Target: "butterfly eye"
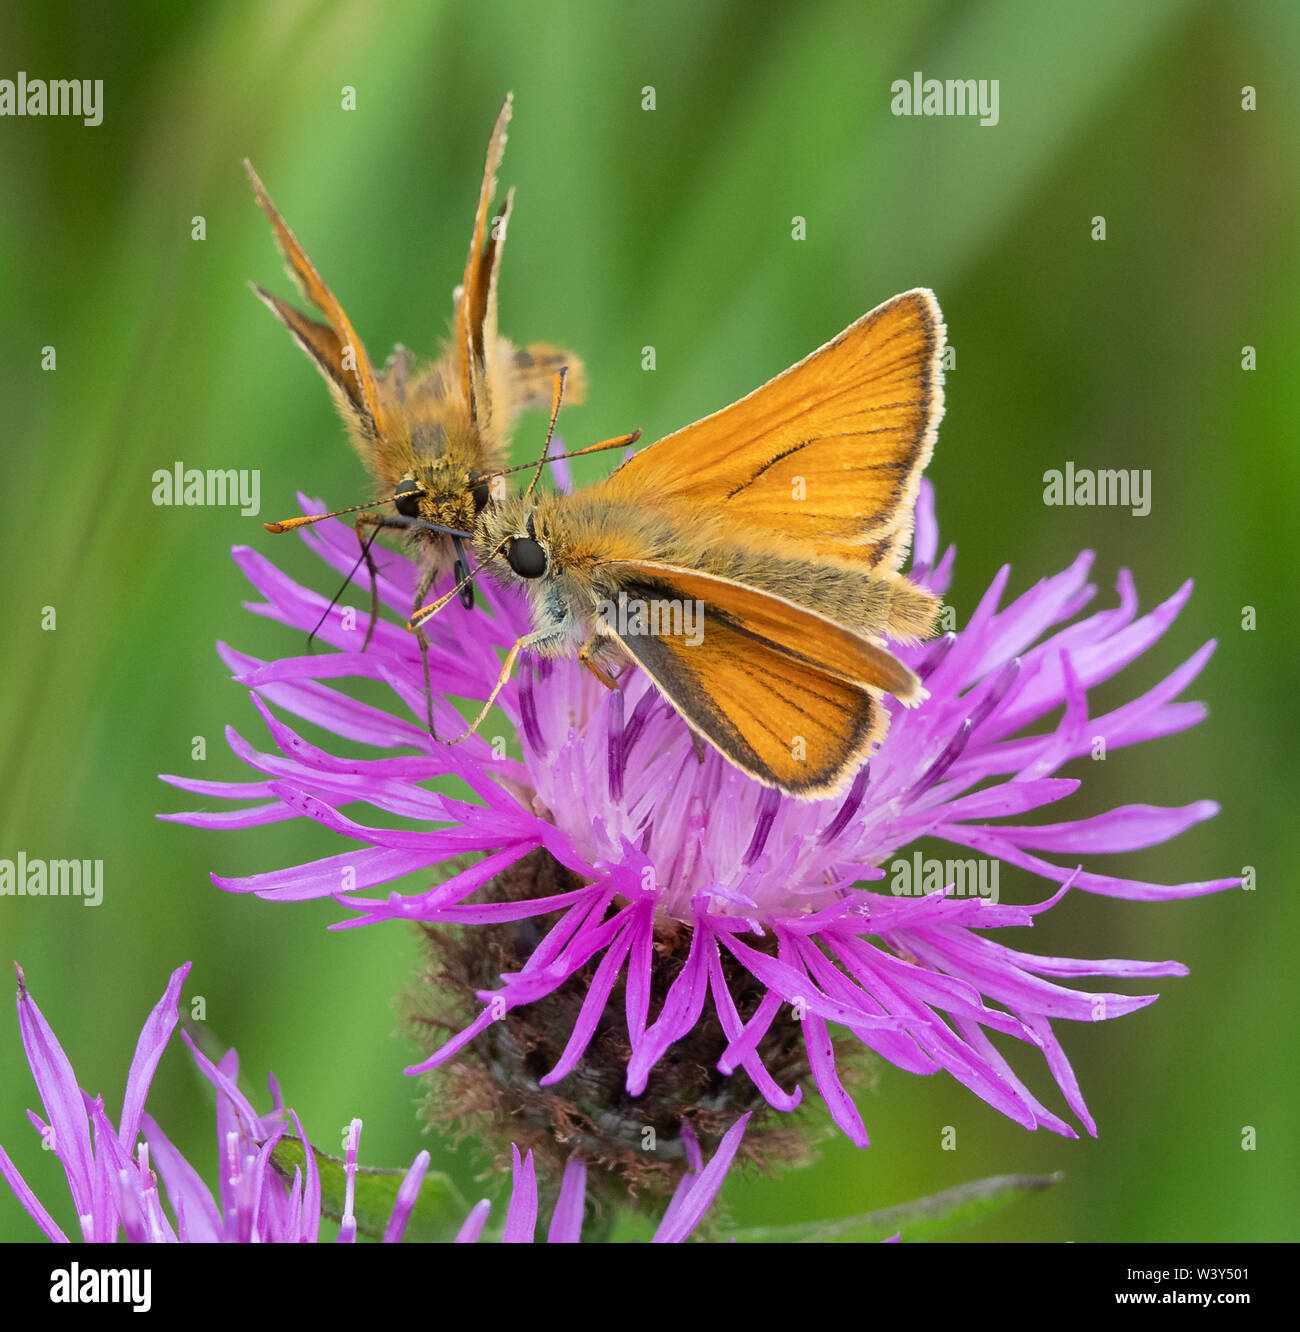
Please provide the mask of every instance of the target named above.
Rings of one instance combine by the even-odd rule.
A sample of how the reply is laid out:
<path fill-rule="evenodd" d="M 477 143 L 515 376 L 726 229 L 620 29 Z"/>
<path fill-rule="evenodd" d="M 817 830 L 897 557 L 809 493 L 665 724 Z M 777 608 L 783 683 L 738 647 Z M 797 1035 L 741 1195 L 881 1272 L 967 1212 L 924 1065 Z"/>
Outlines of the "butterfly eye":
<path fill-rule="evenodd" d="M 506 551 L 506 558 L 512 570 L 521 578 L 530 579 L 538 578 L 546 572 L 547 560 L 543 547 L 535 540 L 530 537 L 513 537 Z"/>
<path fill-rule="evenodd" d="M 470 492 L 476 513 L 481 513 L 488 503 L 490 498 L 490 489 L 488 480 L 476 471 L 470 471 L 469 478 L 471 488 Z"/>
<path fill-rule="evenodd" d="M 399 514 L 408 517 L 419 517 L 419 512 L 418 498 L 424 493 L 423 488 L 418 481 L 409 478 L 400 482 L 395 489 L 395 505 Z"/>

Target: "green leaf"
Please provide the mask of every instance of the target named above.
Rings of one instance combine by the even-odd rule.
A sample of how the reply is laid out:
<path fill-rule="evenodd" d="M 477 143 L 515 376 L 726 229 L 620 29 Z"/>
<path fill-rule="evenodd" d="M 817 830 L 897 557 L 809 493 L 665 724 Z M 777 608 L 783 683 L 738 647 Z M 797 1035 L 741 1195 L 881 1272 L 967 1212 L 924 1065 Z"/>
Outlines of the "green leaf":
<path fill-rule="evenodd" d="M 945 1232 L 975 1223 L 1028 1193 L 1040 1191 L 1060 1181 L 1064 1175 L 1059 1172 L 1049 1175 L 1001 1175 L 973 1181 L 930 1196 L 876 1212 L 839 1220 L 802 1223 L 788 1226 L 757 1227 L 735 1232 L 738 1242 L 880 1242 L 898 1233 L 906 1241 L 930 1240 Z"/>
<path fill-rule="evenodd" d="M 468 1207 L 450 1179 L 442 1173 L 427 1172 L 403 1235 L 403 1242 L 444 1242 L 454 1237 L 467 1215 Z M 357 1168 L 353 1209 L 359 1235 L 375 1240 L 382 1237 L 406 1171 L 402 1169 Z M 322 1214 L 338 1221 L 343 1215 L 346 1182 L 344 1162 L 312 1148 L 321 1181 Z M 272 1154 L 272 1165 L 283 1175 L 291 1179 L 295 1167 L 305 1172 L 305 1154 L 302 1140 L 287 1136 L 281 1139 Z"/>

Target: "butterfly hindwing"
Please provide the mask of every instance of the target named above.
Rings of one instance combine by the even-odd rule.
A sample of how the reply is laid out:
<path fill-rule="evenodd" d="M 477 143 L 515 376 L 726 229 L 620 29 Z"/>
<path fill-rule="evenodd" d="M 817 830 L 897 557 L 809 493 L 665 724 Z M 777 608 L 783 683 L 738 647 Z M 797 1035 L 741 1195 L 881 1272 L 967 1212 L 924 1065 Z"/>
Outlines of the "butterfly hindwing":
<path fill-rule="evenodd" d="M 811 608 L 745 583 L 699 570 L 682 568 L 655 561 L 624 561 L 617 566 L 620 574 L 661 588 L 658 597 L 691 601 L 701 607 L 704 613 L 733 624 L 740 632 L 831 674 L 893 694 L 908 703 L 920 695 L 920 684 L 914 673 L 882 646 Z"/>
<path fill-rule="evenodd" d="M 762 782 L 805 796 L 829 795 L 840 789 L 883 735 L 888 719 L 879 694 L 884 689 L 914 700 L 921 693 L 914 675 L 886 651 L 816 613 L 742 584 L 693 571 L 648 562 L 617 565 L 624 620 L 611 610 L 602 619 L 603 630 L 649 677 L 684 719 L 735 764 Z M 656 607 L 648 624 L 634 622 L 638 606 Z"/>

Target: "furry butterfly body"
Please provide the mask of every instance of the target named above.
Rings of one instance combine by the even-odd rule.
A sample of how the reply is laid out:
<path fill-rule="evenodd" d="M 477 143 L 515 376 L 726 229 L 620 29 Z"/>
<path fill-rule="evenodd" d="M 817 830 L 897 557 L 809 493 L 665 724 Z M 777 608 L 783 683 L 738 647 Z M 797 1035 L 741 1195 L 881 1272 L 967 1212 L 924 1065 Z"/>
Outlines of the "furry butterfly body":
<path fill-rule="evenodd" d="M 925 697 L 918 678 L 884 646 L 884 639 L 910 643 L 931 633 L 940 602 L 898 573 L 910 543 L 916 493 L 942 414 L 942 318 L 931 292 L 916 289 L 879 306 L 814 353 L 737 403 L 636 453 L 606 480 L 571 495 L 527 496 L 505 501 L 479 517 L 476 553 L 502 582 L 527 588 L 534 629 L 514 646 L 506 670 L 521 649 L 548 656 L 576 653 L 608 685 L 620 657 L 637 663 L 697 733 L 748 774 L 797 796 L 816 798 L 839 792 L 883 736 L 888 723 L 884 693 L 910 706 Z M 629 632 L 608 607 L 689 602 L 702 618 L 702 633 L 686 633 L 684 616 L 653 617 L 654 632 Z"/>
<path fill-rule="evenodd" d="M 258 202 L 266 215 L 298 292 L 323 318 L 310 317 L 267 290 L 254 285 L 255 292 L 287 328 L 324 377 L 347 428 L 350 439 L 373 480 L 376 501 L 393 505 L 387 513 L 362 512 L 356 520 L 359 539 L 365 529 L 404 531 L 420 551 L 422 572 L 416 607 L 457 556 L 457 540 L 470 538 L 478 515 L 503 488 L 491 476 L 502 467 L 511 430 L 521 410 L 550 405 L 555 371 L 566 367 L 570 399 L 582 401 L 582 361 L 574 354 L 541 342 L 518 350 L 498 333 L 497 288 L 501 252 L 512 207 L 513 190 L 495 215 L 496 175 L 504 149 L 512 100 L 506 99 L 491 136 L 463 280 L 454 294 L 453 332 L 437 359 L 421 367 L 400 344 L 377 371 L 345 313 L 281 217 L 251 166 L 245 163 Z M 273 531 L 286 531 L 316 520 L 309 516 L 266 525 Z"/>

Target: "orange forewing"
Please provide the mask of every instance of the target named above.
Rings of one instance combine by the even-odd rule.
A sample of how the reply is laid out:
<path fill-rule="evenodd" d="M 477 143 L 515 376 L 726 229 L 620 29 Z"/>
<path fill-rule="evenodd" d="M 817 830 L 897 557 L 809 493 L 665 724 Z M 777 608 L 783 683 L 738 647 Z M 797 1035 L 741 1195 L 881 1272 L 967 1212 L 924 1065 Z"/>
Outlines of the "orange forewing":
<path fill-rule="evenodd" d="M 493 354 L 496 335 L 495 280 L 501 237 L 511 204 L 512 195 L 508 197 L 499 226 L 484 245 L 488 221 L 497 186 L 497 173 L 505 148 L 507 127 L 512 111 L 512 97 L 508 96 L 497 119 L 490 139 L 464 276 L 460 292 L 456 323 L 464 399 L 470 406 L 472 420 L 490 412 L 490 404 L 484 401 L 483 381 L 487 357 Z"/>
<path fill-rule="evenodd" d="M 858 320 L 830 342 L 744 398 L 641 451 L 610 476 L 603 489 L 621 499 L 651 496 L 655 502 L 709 511 L 748 540 L 776 538 L 813 556 L 829 556 L 897 568 L 909 540 L 918 479 L 931 454 L 943 404 L 940 367 L 945 331 L 936 302 L 930 292 L 916 289 L 891 299 Z"/>
<path fill-rule="evenodd" d="M 258 202 L 269 220 L 289 272 L 303 298 L 309 301 L 326 317 L 327 325 L 310 319 L 254 283 L 253 290 L 288 327 L 305 351 L 315 360 L 331 384 L 344 395 L 373 431 L 381 434 L 388 426 L 368 356 L 344 311 L 323 280 L 274 205 L 249 161 L 244 162 Z"/>

